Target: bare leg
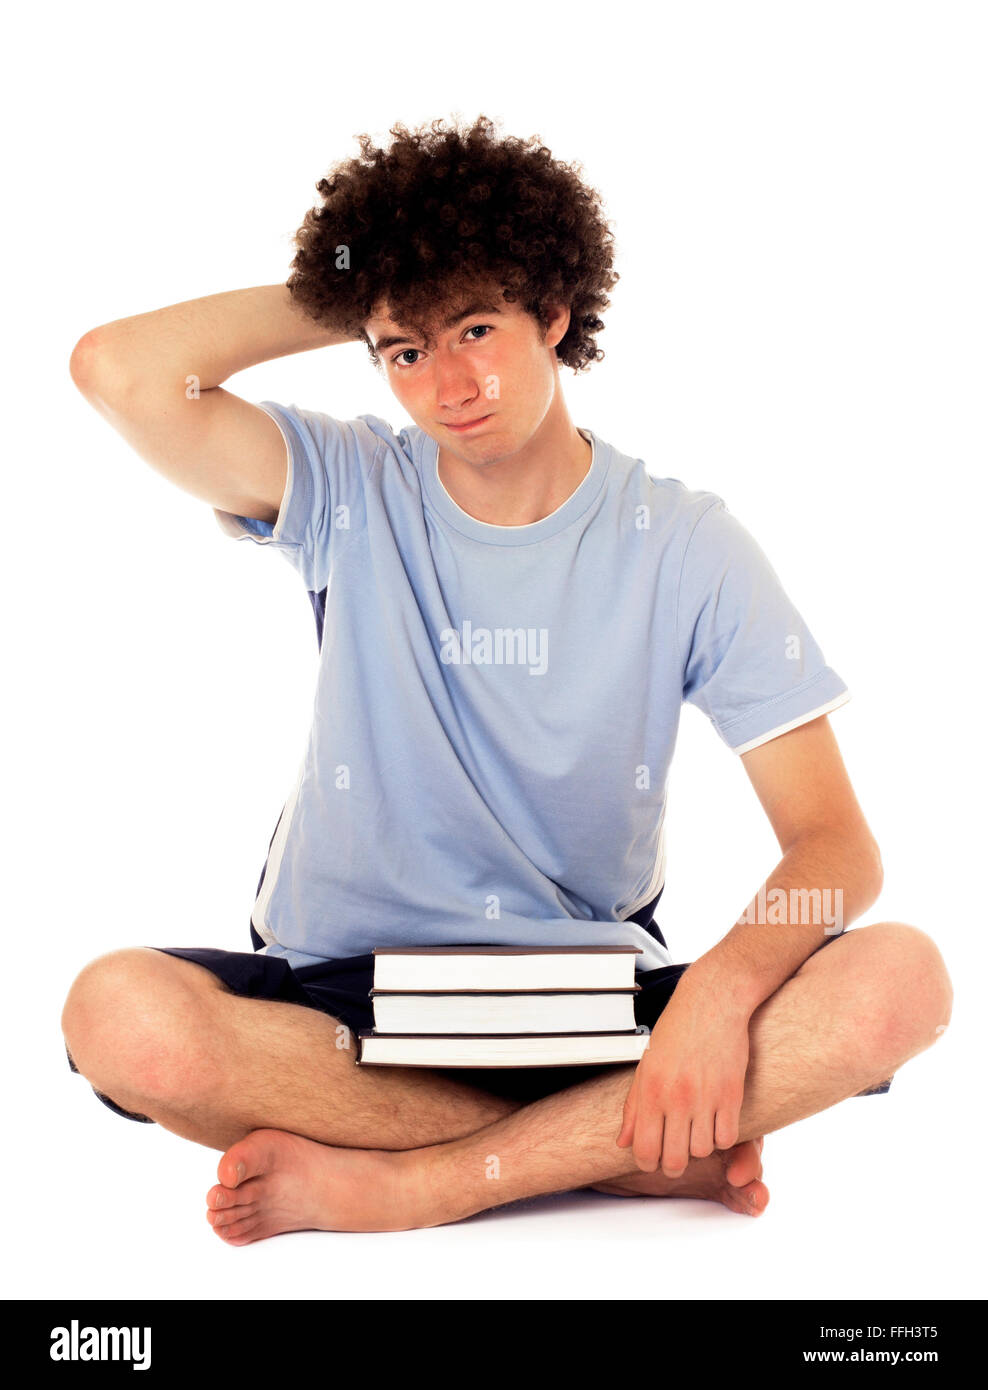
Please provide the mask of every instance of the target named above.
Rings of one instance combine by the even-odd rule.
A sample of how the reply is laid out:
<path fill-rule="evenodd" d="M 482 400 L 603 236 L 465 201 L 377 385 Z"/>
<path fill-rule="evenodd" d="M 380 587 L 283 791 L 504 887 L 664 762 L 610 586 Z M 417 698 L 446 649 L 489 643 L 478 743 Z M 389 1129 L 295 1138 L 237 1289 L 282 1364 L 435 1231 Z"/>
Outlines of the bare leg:
<path fill-rule="evenodd" d="M 255 1130 L 278 1130 L 342 1148 L 394 1150 L 415 1149 L 465 1136 L 521 1109 L 523 1102 L 498 1096 L 423 1068 L 360 1068 L 355 1065 L 355 1043 L 331 1016 L 298 1005 L 237 997 L 205 966 L 146 948 L 133 948 L 102 956 L 84 969 L 70 991 L 61 1020 L 67 1044 L 80 1073 L 124 1109 L 147 1115 L 178 1136 L 224 1151 Z M 737 1145 L 728 1156 L 743 1159 L 731 1181 L 745 1186 L 761 1174 L 761 1164 L 753 1145 Z M 721 1181 L 711 1196 L 731 1202 L 735 1197 L 731 1182 Z"/>
<path fill-rule="evenodd" d="M 265 1129 L 252 1133 L 223 1156 L 218 1167 L 219 1184 L 208 1193 L 209 1217 L 220 1235 L 236 1245 L 292 1229 L 398 1230 L 443 1224 L 523 1198 L 609 1181 L 629 1172 L 629 1152 L 616 1146 L 632 1069 L 622 1068 L 536 1102 L 465 1137 L 412 1151 L 354 1153 Z M 853 930 L 815 955 L 751 1016 L 750 1057 L 738 1139 L 748 1141 L 823 1110 L 890 1075 L 936 1040 L 949 1020 L 953 991 L 937 947 L 925 933 L 903 924 L 891 923 Z M 692 1164 L 680 1178 L 666 1179 L 668 1195 L 688 1195 Z"/>
<path fill-rule="evenodd" d="M 62 1016 L 63 1035 L 77 1068 L 95 1087 L 127 1110 L 148 1116 L 176 1134 L 221 1151 L 263 1126 L 288 1131 L 320 1142 L 363 1149 L 412 1149 L 466 1135 L 515 1111 L 521 1104 L 420 1068 L 362 1068 L 355 1065 L 356 1043 L 332 1017 L 301 1005 L 238 997 L 204 966 L 147 948 L 132 948 L 100 957 L 85 968 L 71 988 Z"/>

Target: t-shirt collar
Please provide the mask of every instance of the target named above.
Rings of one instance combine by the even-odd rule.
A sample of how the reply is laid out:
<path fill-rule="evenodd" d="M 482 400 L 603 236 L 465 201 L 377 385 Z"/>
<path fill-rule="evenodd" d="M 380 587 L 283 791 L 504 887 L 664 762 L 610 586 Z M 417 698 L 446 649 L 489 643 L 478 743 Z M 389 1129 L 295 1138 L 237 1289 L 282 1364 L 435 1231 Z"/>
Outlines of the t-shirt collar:
<path fill-rule="evenodd" d="M 418 429 L 418 459 L 425 495 L 432 509 L 457 531 L 475 540 L 489 544 L 513 546 L 533 544 L 555 535 L 578 519 L 596 499 L 603 484 L 610 462 L 610 448 L 589 429 L 579 428 L 580 433 L 592 446 L 592 456 L 590 468 L 575 490 L 558 508 L 541 520 L 526 525 L 506 526 L 487 523 L 472 517 L 457 504 L 447 491 L 438 474 L 439 443 L 423 431 Z"/>

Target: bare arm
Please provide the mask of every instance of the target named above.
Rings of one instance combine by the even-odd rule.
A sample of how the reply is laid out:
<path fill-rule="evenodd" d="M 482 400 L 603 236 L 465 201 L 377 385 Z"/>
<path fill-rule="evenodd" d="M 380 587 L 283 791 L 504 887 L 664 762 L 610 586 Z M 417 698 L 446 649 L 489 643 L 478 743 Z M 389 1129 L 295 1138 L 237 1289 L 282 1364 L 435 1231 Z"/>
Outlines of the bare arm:
<path fill-rule="evenodd" d="M 702 993 L 711 992 L 747 1017 L 784 983 L 826 939 L 866 911 L 881 892 L 883 876 L 880 854 L 853 790 L 827 716 L 821 716 L 742 755 L 741 760 L 776 835 L 783 857 L 743 914 L 722 939 L 683 974 L 684 996 L 695 984 Z"/>
<path fill-rule="evenodd" d="M 286 448 L 278 427 L 267 413 L 219 385 L 238 371 L 266 360 L 348 340 L 335 330 L 317 324 L 296 308 L 285 285 L 269 285 L 221 293 L 111 322 L 87 332 L 76 345 L 70 360 L 71 377 L 84 396 L 143 459 L 181 488 L 213 506 L 273 523 L 277 518 L 287 478 Z"/>
<path fill-rule="evenodd" d="M 661 1152 L 662 1170 L 670 1177 L 684 1170 L 689 1158 L 737 1143 L 749 1050 L 749 1024 L 752 1014 L 827 940 L 826 927 L 843 926 L 870 906 L 882 889 L 881 858 L 850 783 L 827 717 L 822 715 L 740 756 L 784 854 L 765 885 L 765 905 L 756 897 L 724 938 L 687 968 L 657 1023 L 626 1100 L 618 1147 L 632 1146 L 638 1166 L 654 1172 Z"/>

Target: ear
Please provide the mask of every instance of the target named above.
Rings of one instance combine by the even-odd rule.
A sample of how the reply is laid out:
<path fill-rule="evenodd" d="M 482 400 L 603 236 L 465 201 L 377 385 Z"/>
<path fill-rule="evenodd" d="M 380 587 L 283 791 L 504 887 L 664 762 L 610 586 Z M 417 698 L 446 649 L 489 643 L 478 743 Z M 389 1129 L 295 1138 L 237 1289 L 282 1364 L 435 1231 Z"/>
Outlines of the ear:
<path fill-rule="evenodd" d="M 544 339 L 546 346 L 554 348 L 561 342 L 569 328 L 571 317 L 570 307 L 565 305 L 548 305 L 546 309 L 548 324 Z"/>

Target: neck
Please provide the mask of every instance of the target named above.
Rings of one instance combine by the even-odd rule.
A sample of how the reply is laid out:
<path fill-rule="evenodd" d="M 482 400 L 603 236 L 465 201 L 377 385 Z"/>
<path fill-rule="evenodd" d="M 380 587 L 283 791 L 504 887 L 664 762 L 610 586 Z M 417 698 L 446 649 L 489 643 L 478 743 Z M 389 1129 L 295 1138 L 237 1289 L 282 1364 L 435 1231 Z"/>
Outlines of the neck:
<path fill-rule="evenodd" d="M 593 454 L 592 444 L 581 436 L 564 409 L 554 421 L 548 413 L 539 428 L 521 448 L 508 453 L 470 455 L 466 448 L 462 454 L 452 453 L 446 445 L 440 445 L 437 464 L 439 479 L 451 498 L 466 514 L 483 523 L 504 526 L 521 526 L 536 523 L 553 513 L 572 495 L 590 470 Z"/>

